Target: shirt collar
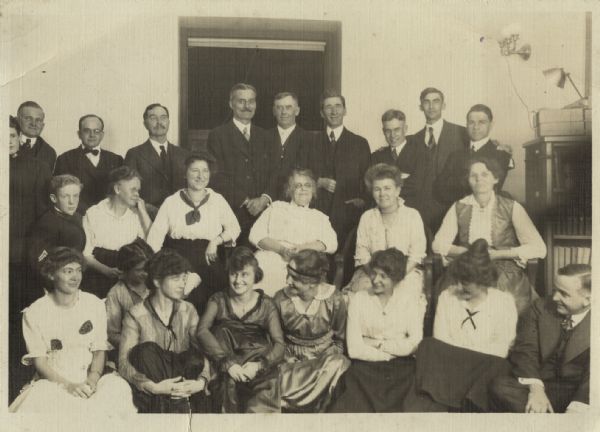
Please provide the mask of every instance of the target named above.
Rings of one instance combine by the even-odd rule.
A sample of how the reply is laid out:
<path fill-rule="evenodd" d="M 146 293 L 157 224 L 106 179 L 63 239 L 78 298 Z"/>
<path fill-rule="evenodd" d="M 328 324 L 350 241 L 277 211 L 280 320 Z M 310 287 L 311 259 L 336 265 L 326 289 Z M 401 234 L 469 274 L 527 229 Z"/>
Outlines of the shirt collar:
<path fill-rule="evenodd" d="M 459 201 L 465 204 L 470 205 L 476 208 L 481 208 L 479 204 L 476 200 L 473 194 L 472 194 L 468 196 Z M 496 199 L 496 195 L 494 191 L 491 192 L 492 195 L 488 203 L 484 209 L 488 209 L 492 207 L 495 203 Z"/>
<path fill-rule="evenodd" d="M 30 141 L 30 146 L 32 146 L 32 147 L 36 144 L 37 140 L 38 137 L 27 137 L 26 135 L 22 134 L 20 136 L 20 143 L 23 144 L 29 139 Z"/>
<path fill-rule="evenodd" d="M 443 126 L 443 123 L 444 121 L 442 117 L 435 122 L 431 124 L 426 123 L 425 126 L 426 129 L 430 127 L 432 127 L 434 131 L 435 135 L 436 134 L 440 133 Z"/>
<path fill-rule="evenodd" d="M 586 316 L 589 313 L 590 309 L 587 309 L 587 310 L 578 314 L 571 315 L 571 319 L 573 323 L 573 327 L 577 326 Z"/>
<path fill-rule="evenodd" d="M 486 137 L 480 140 L 476 141 L 470 141 L 470 148 L 474 148 L 475 151 L 477 151 L 482 147 L 489 141 L 489 137 L 486 136 Z"/>
<path fill-rule="evenodd" d="M 233 120 L 234 125 L 238 128 L 241 133 L 243 134 L 243 130 L 248 127 L 248 131 L 250 134 L 251 124 L 252 123 L 244 124 L 238 120 L 234 117 Z"/>
<path fill-rule="evenodd" d="M 94 148 L 94 150 L 98 150 L 100 153 L 101 149 L 100 146 L 98 146 Z M 81 149 L 85 151 L 85 147 L 82 143 L 81 145 Z M 93 156 L 95 157 L 99 156 L 99 152 L 97 156 L 95 156 L 92 154 L 88 153 L 87 155 L 89 156 Z"/>
<path fill-rule="evenodd" d="M 397 156 L 402 150 L 405 145 L 406 145 L 407 141 L 406 138 L 403 142 L 395 147 L 390 146 L 390 150 L 396 153 Z"/>
<path fill-rule="evenodd" d="M 165 153 L 168 153 L 168 140 L 163 143 L 159 143 L 159 142 L 154 140 L 151 138 L 149 138 L 149 140 L 151 144 L 157 153 L 158 154 L 160 155 L 161 151 L 160 146 L 164 146 L 165 150 Z"/>
<path fill-rule="evenodd" d="M 293 199 L 290 201 L 290 205 L 299 208 L 306 209 L 310 208 L 310 204 L 309 204 L 305 206 L 297 205 L 299 204 L 295 203 Z"/>
<path fill-rule="evenodd" d="M 330 135 L 333 130 L 336 141 L 338 141 L 343 131 L 344 127 L 344 125 L 342 125 L 335 128 L 333 129 L 328 126 L 327 125 L 326 131 L 328 139 Z"/>
<path fill-rule="evenodd" d="M 286 137 L 286 138 L 295 130 L 296 124 L 293 125 L 286 129 L 282 128 L 278 125 L 277 126 L 278 132 L 281 138 L 282 138 L 282 142 L 284 141 L 283 138 Z"/>

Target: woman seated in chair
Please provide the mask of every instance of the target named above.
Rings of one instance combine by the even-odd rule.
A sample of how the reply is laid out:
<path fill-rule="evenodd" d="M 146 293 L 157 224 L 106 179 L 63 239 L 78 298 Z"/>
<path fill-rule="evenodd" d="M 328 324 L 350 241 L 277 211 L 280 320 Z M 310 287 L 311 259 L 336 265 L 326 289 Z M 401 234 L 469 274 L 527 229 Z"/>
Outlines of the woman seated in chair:
<path fill-rule="evenodd" d="M 150 294 L 145 300 L 132 306 L 124 316 L 119 347 L 119 373 L 133 386 L 135 403 L 141 413 L 175 413 L 210 412 L 210 406 L 204 390 L 210 376 L 210 369 L 208 361 L 200 352 L 197 337 L 197 329 L 199 318 L 196 310 L 192 304 L 182 300 L 190 264 L 175 251 L 164 249 L 152 257 L 146 264 L 147 284 Z"/>
<path fill-rule="evenodd" d="M 421 279 L 413 272 L 406 276 L 407 257 L 395 248 L 375 252 L 367 269 L 372 281 L 372 286 L 369 290 L 359 291 L 350 298 L 347 328 L 347 345 L 352 364 L 343 376 L 339 385 L 339 394 L 329 411 L 338 413 L 349 412 L 399 412 L 406 393 L 409 389 L 414 372 L 414 353 L 423 335 L 423 322 L 426 306 L 426 301 L 422 289 Z"/>
<path fill-rule="evenodd" d="M 514 297 L 520 315 L 537 296 L 524 271 L 527 261 L 534 258 L 544 258 L 546 254 L 546 246 L 523 207 L 514 200 L 494 192 L 502 171 L 495 160 L 479 157 L 469 161 L 468 180 L 473 194 L 454 203 L 447 213 L 432 245 L 433 251 L 447 258 L 455 257 L 465 252 L 468 246 L 478 239 L 483 238 L 489 245 L 489 254 L 499 271 L 498 290 L 510 292 Z M 447 274 L 440 282 L 438 293 L 453 283 Z"/>
<path fill-rule="evenodd" d="M 238 247 L 233 251 L 228 263 L 229 287 L 216 293 L 210 299 L 199 324 L 198 335 L 203 348 L 212 361 L 218 375 L 214 385 L 211 389 L 215 395 L 218 411 L 226 413 L 241 413 L 245 412 L 262 413 L 280 411 L 280 397 L 277 365 L 283 360 L 284 348 L 283 336 L 277 310 L 272 299 L 264 294 L 262 290 L 255 290 L 254 285 L 262 279 L 262 272 L 252 251 L 245 247 Z"/>
<path fill-rule="evenodd" d="M 113 373 L 104 375 L 105 351 L 112 349 L 107 340 L 105 307 L 103 302 L 92 294 L 80 291 L 82 276 L 83 257 L 78 251 L 65 247 L 52 248 L 41 264 L 42 275 L 48 279 L 46 294 L 23 311 L 23 333 L 28 353 L 23 359 L 23 364 L 33 364 L 36 371 L 33 382 L 26 386 L 10 407 L 10 412 L 30 412 L 91 413 L 111 415 L 125 415 L 136 412 L 130 389 L 125 380 Z"/>
<path fill-rule="evenodd" d="M 415 381 L 405 400 L 403 410 L 409 412 L 442 412 L 452 410 L 489 411 L 487 391 L 488 385 L 496 376 L 508 373 L 510 366 L 505 359 L 516 335 L 517 313 L 514 298 L 508 293 L 495 288 L 498 278 L 498 272 L 489 256 L 487 240 L 479 239 L 451 263 L 449 271 L 456 283 L 440 294 L 436 310 L 434 326 L 434 338 L 427 338 L 422 341 L 416 354 L 417 364 Z"/>
<path fill-rule="evenodd" d="M 263 280 L 255 287 L 263 289 L 266 294 L 271 296 L 286 285 L 287 271 L 286 267 L 292 255 L 300 250 L 309 249 L 333 254 L 338 247 L 336 234 L 332 227 L 328 217 L 318 210 L 309 208 L 310 203 L 316 198 L 316 182 L 311 170 L 297 169 L 292 171 L 284 192 L 291 202 L 276 201 L 262 213 L 253 226 L 249 235 L 250 242 L 259 248 L 256 257 L 261 267 L 265 272 Z"/>
<path fill-rule="evenodd" d="M 280 367 L 281 400 L 284 408 L 294 411 L 315 412 L 324 412 L 331 399 L 332 392 L 339 379 L 350 365 L 348 358 L 344 356 L 347 309 L 344 297 L 334 286 L 324 283 L 330 266 L 327 257 L 322 253 L 311 250 L 303 250 L 292 256 L 288 266 L 287 287 L 277 292 L 274 298 L 281 320 L 286 343 L 285 362 Z"/>
<path fill-rule="evenodd" d="M 83 218 L 83 226 L 86 238 L 85 246 L 83 253 L 88 267 L 84 276 L 83 289 L 93 293 L 101 298 L 105 298 L 110 288 L 117 282 L 122 272 L 118 269 L 118 252 L 121 247 L 132 242 L 137 238 L 145 239 L 151 223 L 144 201 L 140 198 L 141 178 L 138 172 L 127 166 L 122 166 L 113 170 L 109 173 L 109 188 L 108 197 L 97 204 L 89 208 Z"/>
<path fill-rule="evenodd" d="M 189 261 L 194 272 L 200 275 L 201 283 L 186 299 L 193 304 L 201 315 L 210 296 L 226 283 L 225 270 L 217 249 L 227 242 L 234 242 L 240 234 L 240 226 L 231 208 L 223 196 L 207 187 L 213 170 L 215 161 L 213 157 L 205 152 L 189 156 L 185 162 L 187 187 L 166 198 L 159 210 L 148 235 L 148 243 L 157 253 L 163 246 L 175 250 Z"/>
<path fill-rule="evenodd" d="M 357 269 L 351 281 L 344 290 L 355 292 L 367 289 L 371 286 L 371 281 L 363 268 L 370 260 L 374 252 L 391 248 L 396 248 L 408 257 L 407 273 L 411 272 L 417 264 L 421 263 L 426 254 L 426 239 L 423 223 L 420 215 L 417 210 L 405 206 L 400 194 L 402 183 L 402 174 L 398 168 L 389 164 L 380 163 L 369 168 L 365 175 L 365 181 L 368 188 L 371 192 L 377 207 L 366 211 L 361 217 L 357 230 L 355 258 L 355 265 Z"/>

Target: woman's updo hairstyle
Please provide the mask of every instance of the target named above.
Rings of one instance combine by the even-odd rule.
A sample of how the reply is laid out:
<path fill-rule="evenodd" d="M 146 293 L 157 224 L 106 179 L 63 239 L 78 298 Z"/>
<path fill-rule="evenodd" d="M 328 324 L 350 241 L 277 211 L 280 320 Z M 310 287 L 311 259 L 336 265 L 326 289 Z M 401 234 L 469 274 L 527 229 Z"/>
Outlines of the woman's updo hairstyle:
<path fill-rule="evenodd" d="M 44 286 L 48 292 L 52 292 L 54 289 L 54 284 L 51 278 L 57 271 L 68 264 L 75 263 L 81 265 L 83 272 L 84 266 L 84 259 L 81 253 L 73 248 L 65 247 L 55 247 L 49 251 L 48 255 L 39 263 L 39 270 L 43 278 Z"/>
<path fill-rule="evenodd" d="M 227 270 L 229 275 L 242 271 L 247 266 L 252 266 L 255 274 L 254 283 L 259 283 L 263 278 L 264 274 L 254 254 L 248 247 L 241 246 L 236 248 L 235 248 L 231 255 L 227 266 Z"/>
<path fill-rule="evenodd" d="M 469 246 L 468 250 L 459 256 L 450 264 L 449 268 L 450 274 L 454 279 L 463 284 L 475 283 L 475 284 L 487 287 L 495 287 L 498 280 L 498 271 L 491 259 L 488 250 L 488 242 L 484 239 L 478 239 Z"/>
<path fill-rule="evenodd" d="M 179 275 L 183 273 L 187 273 L 191 271 L 191 266 L 188 260 L 175 251 L 170 249 L 163 249 L 154 255 L 146 262 L 145 269 L 147 273 L 146 285 L 153 294 L 158 287 L 155 285 L 154 280 L 161 282 L 168 276 L 172 276 Z"/>
<path fill-rule="evenodd" d="M 294 262 L 296 268 L 291 268 L 288 264 L 288 271 L 292 276 L 295 279 L 307 284 L 324 282 L 329 271 L 329 261 L 327 257 L 323 252 L 319 252 L 314 250 L 306 249 L 307 250 L 302 250 L 293 255 L 289 262 Z"/>

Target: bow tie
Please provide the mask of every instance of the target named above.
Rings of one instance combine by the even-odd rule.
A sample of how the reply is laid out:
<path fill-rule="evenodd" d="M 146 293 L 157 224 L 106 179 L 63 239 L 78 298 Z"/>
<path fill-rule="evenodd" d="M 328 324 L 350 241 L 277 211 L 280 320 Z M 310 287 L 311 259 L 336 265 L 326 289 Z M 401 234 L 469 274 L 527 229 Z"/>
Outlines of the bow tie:
<path fill-rule="evenodd" d="M 90 153 L 95 156 L 97 156 L 101 150 L 95 149 L 84 148 L 83 151 L 86 155 Z"/>

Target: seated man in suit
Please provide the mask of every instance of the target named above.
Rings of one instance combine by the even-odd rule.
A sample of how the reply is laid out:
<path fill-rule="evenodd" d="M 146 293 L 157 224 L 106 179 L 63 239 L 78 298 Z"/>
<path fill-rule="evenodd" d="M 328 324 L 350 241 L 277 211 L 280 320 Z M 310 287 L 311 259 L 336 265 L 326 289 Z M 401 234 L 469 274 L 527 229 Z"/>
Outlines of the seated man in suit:
<path fill-rule="evenodd" d="M 380 148 L 371 155 L 371 165 L 375 165 L 379 163 L 384 163 L 397 166 L 403 174 L 403 178 L 406 178 L 413 172 L 416 153 L 415 145 L 407 140 L 406 134 L 407 130 L 406 117 L 402 111 L 394 109 L 390 109 L 383 114 L 381 119 L 382 123 L 382 130 L 386 141 L 388 145 Z"/>
<path fill-rule="evenodd" d="M 587 411 L 589 406 L 591 294 L 591 266 L 583 264 L 570 264 L 558 270 L 554 280 L 555 285 L 552 298 L 538 298 L 520 324 L 517 334 L 517 339 L 508 358 L 513 366 L 513 376 L 498 377 L 491 385 L 490 390 L 495 409 L 501 412 L 541 413 L 554 412 L 580 412 Z"/>
<path fill-rule="evenodd" d="M 146 108 L 143 115 L 144 125 L 149 134 L 149 138 L 146 142 L 128 150 L 125 157 L 125 164 L 136 170 L 141 176 L 143 180 L 140 195 L 145 202 L 149 215 L 153 219 L 165 198 L 185 186 L 185 161 L 188 155 L 188 151 L 167 141 L 167 136 L 170 124 L 168 108 L 158 103 L 153 103 Z"/>
<path fill-rule="evenodd" d="M 277 171 L 279 154 L 278 144 L 268 132 L 252 123 L 256 108 L 256 90 L 251 84 L 239 83 L 233 86 L 230 92 L 229 106 L 234 117 L 226 123 L 214 129 L 209 133 L 207 144 L 209 152 L 215 157 L 217 166 L 215 175 L 211 177 L 211 185 L 215 190 L 223 195 L 236 215 L 241 228 L 241 233 L 236 242 L 241 245 L 249 245 L 248 238 L 249 232 L 258 215 L 271 203 L 275 193 L 272 189 L 273 178 Z"/>
<path fill-rule="evenodd" d="M 343 123 L 346 112 L 346 105 L 345 98 L 337 91 L 327 90 L 321 97 L 321 115 L 327 124 L 326 129 L 311 147 L 309 154 L 309 167 L 318 179 L 317 184 L 319 190 L 316 203 L 316 208 L 329 216 L 331 223 L 338 236 L 338 245 L 341 249 L 349 232 L 356 226 L 369 198 L 364 181 L 364 175 L 370 164 L 371 151 L 366 139 L 348 130 Z"/>
<path fill-rule="evenodd" d="M 57 156 L 56 152 L 40 135 L 44 127 L 45 113 L 39 104 L 33 101 L 26 101 L 21 104 L 18 109 L 17 114 L 19 125 L 21 129 L 20 138 L 20 153 L 29 155 L 45 163 L 52 173 Z"/>
<path fill-rule="evenodd" d="M 467 133 L 469 141 L 468 147 L 463 151 L 458 151 L 451 154 L 444 168 L 444 172 L 434 186 L 435 191 L 439 200 L 452 203 L 472 193 L 467 180 L 467 168 L 469 159 L 476 157 L 482 157 L 495 160 L 501 169 L 501 174 L 497 186 L 497 191 L 501 191 L 509 170 L 514 168 L 514 162 L 511 155 L 512 151 L 510 147 L 501 145 L 496 141 L 490 139 L 490 133 L 493 126 L 493 115 L 491 110 L 487 105 L 477 104 L 470 108 L 467 114 Z"/>
<path fill-rule="evenodd" d="M 101 117 L 94 114 L 86 114 L 79 119 L 79 126 L 78 135 L 81 141 L 81 145 L 62 154 L 58 157 L 54 171 L 54 176 L 69 174 L 78 178 L 83 184 L 79 199 L 78 214 L 83 215 L 89 207 L 96 204 L 106 197 L 108 185 L 108 173 L 113 169 L 123 165 L 123 160 L 121 156 L 100 147 L 104 134 L 104 123 Z"/>
<path fill-rule="evenodd" d="M 444 167 L 450 155 L 457 151 L 463 151 L 466 147 L 466 132 L 464 127 L 449 122 L 443 119 L 442 115 L 445 105 L 444 93 L 435 88 L 425 88 L 420 95 L 420 108 L 423 112 L 426 120 L 425 127 L 415 134 L 411 139 L 414 143 L 416 151 L 413 173 L 404 184 L 401 195 L 405 200 L 407 206 L 415 208 L 420 212 L 426 229 L 432 233 L 437 231 L 446 212 L 452 203 L 441 202 L 433 191 L 436 180 L 443 182 L 443 175 Z"/>
<path fill-rule="evenodd" d="M 277 190 L 274 199 L 285 200 L 285 195 L 284 191 L 289 176 L 293 169 L 302 168 L 306 168 L 307 164 L 306 151 L 313 139 L 312 135 L 297 124 L 296 119 L 300 112 L 297 95 L 291 92 L 281 92 L 274 96 L 273 113 L 278 125 L 272 131 L 276 143 L 279 143 L 278 149 L 279 161 L 278 172 L 276 176 L 273 176 L 273 190 Z"/>

